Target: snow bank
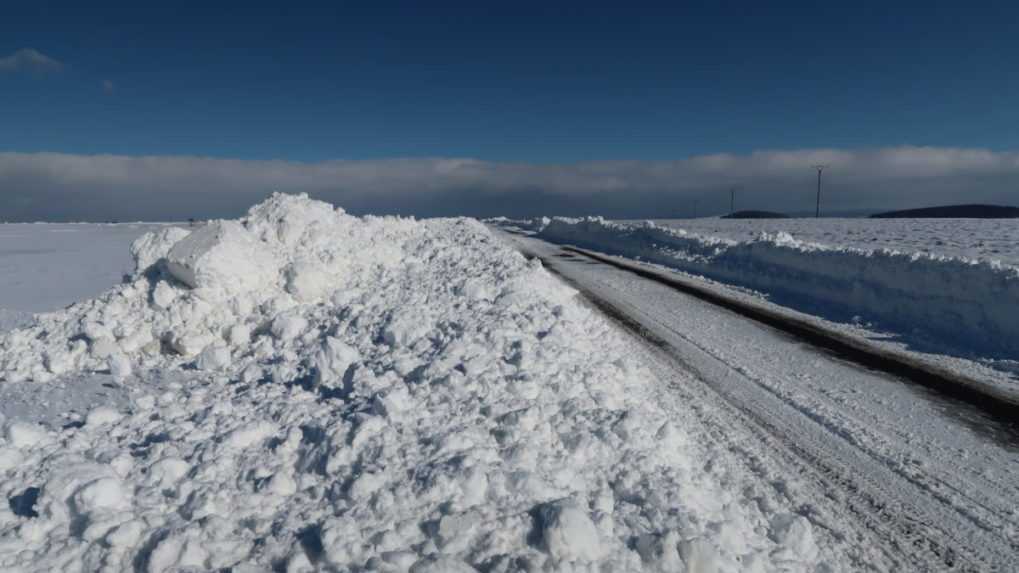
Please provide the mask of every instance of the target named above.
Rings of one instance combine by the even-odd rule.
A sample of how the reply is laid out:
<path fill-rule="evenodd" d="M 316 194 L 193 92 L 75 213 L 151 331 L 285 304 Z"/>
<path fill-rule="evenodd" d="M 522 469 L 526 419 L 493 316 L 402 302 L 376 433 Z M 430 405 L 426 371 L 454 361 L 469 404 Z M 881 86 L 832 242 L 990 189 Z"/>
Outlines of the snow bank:
<path fill-rule="evenodd" d="M 763 292 L 780 304 L 837 318 L 858 317 L 937 349 L 954 349 L 983 356 L 1015 358 L 1019 355 L 1019 269 L 992 261 L 978 261 L 884 250 L 870 250 L 830 247 L 798 241 L 787 233 L 761 234 L 756 240 L 738 241 L 693 234 L 648 222 L 641 225 L 616 224 L 599 218 L 574 219 L 560 218 L 533 222 L 542 239 L 643 260 Z"/>
<path fill-rule="evenodd" d="M 238 221 L 221 221 L 190 233 L 167 229 L 140 238 L 132 248 L 138 267 L 132 280 L 20 330 L 0 334 L 0 375 L 5 381 L 72 386 L 84 372 L 115 374 L 131 397 L 131 408 L 100 407 L 60 427 L 0 420 L 0 570 L 462 571 L 573 570 L 578 571 L 796 569 L 822 566 L 808 520 L 771 532 L 784 516 L 765 515 L 760 492 L 729 491 L 720 485 L 699 452 L 648 393 L 651 374 L 630 360 L 618 334 L 541 268 L 500 243 L 478 221 L 357 218 L 302 196 L 274 195 Z"/>

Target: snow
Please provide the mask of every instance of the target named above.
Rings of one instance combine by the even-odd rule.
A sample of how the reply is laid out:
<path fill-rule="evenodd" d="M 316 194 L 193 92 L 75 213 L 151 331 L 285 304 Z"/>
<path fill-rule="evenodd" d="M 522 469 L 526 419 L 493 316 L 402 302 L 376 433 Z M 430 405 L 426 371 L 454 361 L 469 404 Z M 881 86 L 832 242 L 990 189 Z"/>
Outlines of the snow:
<path fill-rule="evenodd" d="M 136 266 L 126 281 L 64 310 L 37 315 L 28 326 L 0 333 L 0 389 L 31 397 L 56 392 L 55 407 L 87 407 L 86 414 L 1 406 L 0 502 L 0 570 L 375 570 L 379 571 L 648 570 L 840 569 L 834 537 L 817 531 L 808 520 L 776 521 L 783 502 L 727 482 L 722 465 L 688 434 L 691 426 L 654 396 L 662 384 L 632 356 L 630 341 L 541 267 L 502 243 L 477 221 L 355 217 L 304 196 L 273 195 L 238 221 L 219 221 L 191 232 L 163 227 L 134 241 Z M 66 396 L 88 391 L 78 402 Z"/>
<path fill-rule="evenodd" d="M 694 233 L 649 222 L 642 224 L 619 224 L 599 218 L 576 219 L 559 218 L 533 223 L 542 239 L 579 246 L 606 253 L 635 258 L 763 293 L 776 303 L 836 320 L 869 323 L 884 331 L 891 332 L 918 349 L 973 357 L 1017 359 L 1019 351 L 1019 267 L 998 262 L 884 249 L 863 249 L 804 242 L 783 231 L 738 240 Z"/>
<path fill-rule="evenodd" d="M 6 441 L 15 448 L 21 449 L 33 446 L 47 439 L 47 433 L 40 427 L 33 424 L 21 422 L 12 422 L 7 425 L 5 435 Z"/>
<path fill-rule="evenodd" d="M 171 277 L 194 289 L 220 289 L 238 293 L 265 290 L 278 281 L 279 264 L 271 251 L 236 221 L 216 221 L 175 242 L 165 257 L 166 270 Z M 138 271 L 144 271 L 146 267 L 138 265 Z M 144 264 L 145 260 L 141 259 L 137 262 Z"/>
<path fill-rule="evenodd" d="M 84 298 L 99 295 L 134 269 L 131 254 L 124 246 L 132 240 L 152 230 L 179 235 L 188 231 L 161 224 L 38 224 L 0 224 L 0 329 L 4 328 L 4 313 L 11 314 L 15 311 L 40 312 L 56 310 Z M 83 255 L 88 255 L 88 264 L 82 264 Z"/>
<path fill-rule="evenodd" d="M 885 249 L 913 254 L 924 254 L 933 256 L 984 261 L 995 261 L 1019 267 L 1019 225 L 1015 219 L 918 219 L 806 218 L 740 220 L 734 219 L 700 218 L 693 219 L 652 220 L 657 225 L 684 230 L 691 233 L 741 241 L 753 240 L 762 234 L 788 233 L 798 241 L 865 250 Z M 644 221 L 629 221 L 630 224 L 640 224 Z"/>
<path fill-rule="evenodd" d="M 649 278 L 514 232 L 501 235 L 573 286 L 648 343 L 634 349 L 634 355 L 664 380 L 679 379 L 648 399 L 676 412 L 671 422 L 656 433 L 656 438 L 675 442 L 666 452 L 684 452 L 683 444 L 716 449 L 705 469 L 725 463 L 727 489 L 746 492 L 749 498 L 774 486 L 781 496 L 758 501 L 767 507 L 769 537 L 786 542 L 791 560 L 832 551 L 824 531 L 838 532 L 843 543 L 837 554 L 854 569 L 894 570 L 987 569 L 1015 570 L 1019 515 L 1015 512 L 1019 474 L 1015 422 L 1006 415 L 1000 417 L 882 372 L 860 368 L 801 341 Z M 791 458 L 769 454 L 776 441 L 814 462 L 786 464 Z M 658 536 L 648 535 L 636 548 L 655 557 Z M 741 534 L 733 519 L 720 525 L 719 535 Z M 798 525 L 788 529 L 797 516 L 810 522 L 810 542 Z M 692 385 L 682 381 L 686 371 L 698 374 Z M 685 546 L 698 555 L 709 556 L 689 542 Z M 711 289 L 712 282 L 684 277 Z M 751 571 L 755 565 L 745 559 L 740 566 Z M 644 266 L 656 275 L 673 273 Z M 756 564 L 767 571 L 773 561 Z M 918 533 L 915 523 L 929 524 Z M 762 440 L 761 426 L 770 435 Z M 715 283 L 713 289 L 732 290 Z M 620 423 L 612 431 L 626 430 Z M 686 423 L 693 416 L 699 424 Z"/>
<path fill-rule="evenodd" d="M 584 506 L 572 501 L 549 504 L 539 509 L 539 519 L 542 529 L 542 536 L 545 546 L 552 557 L 562 561 L 595 561 L 601 558 L 604 551 L 599 532 Z"/>

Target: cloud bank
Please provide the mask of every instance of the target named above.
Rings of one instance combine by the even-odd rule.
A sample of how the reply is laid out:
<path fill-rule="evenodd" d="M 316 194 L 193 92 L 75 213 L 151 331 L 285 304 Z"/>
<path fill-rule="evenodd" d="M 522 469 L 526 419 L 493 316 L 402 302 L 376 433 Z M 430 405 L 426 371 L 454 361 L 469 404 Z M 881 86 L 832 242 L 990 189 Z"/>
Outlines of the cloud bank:
<path fill-rule="evenodd" d="M 8 56 L 0 58 L 0 72 L 16 72 L 21 71 L 44 72 L 60 71 L 63 67 L 62 63 L 32 48 L 24 48 L 16 51 L 12 54 Z"/>
<path fill-rule="evenodd" d="M 604 161 L 552 165 L 441 158 L 330 161 L 309 163 L 275 160 L 242 160 L 181 156 L 76 155 L 53 153 L 0 153 L 0 220 L 178 220 L 189 217 L 234 216 L 273 190 L 308 193 L 339 205 L 352 212 L 428 216 L 462 215 L 519 217 L 546 214 L 582 215 L 595 214 L 623 218 L 679 217 L 725 213 L 729 207 L 729 188 L 738 185 L 737 208 L 813 212 L 816 175 L 810 165 L 826 163 L 823 208 L 826 212 L 887 209 L 960 202 L 1019 203 L 1019 152 L 909 146 L 855 151 L 825 149 L 706 155 L 671 161 Z"/>

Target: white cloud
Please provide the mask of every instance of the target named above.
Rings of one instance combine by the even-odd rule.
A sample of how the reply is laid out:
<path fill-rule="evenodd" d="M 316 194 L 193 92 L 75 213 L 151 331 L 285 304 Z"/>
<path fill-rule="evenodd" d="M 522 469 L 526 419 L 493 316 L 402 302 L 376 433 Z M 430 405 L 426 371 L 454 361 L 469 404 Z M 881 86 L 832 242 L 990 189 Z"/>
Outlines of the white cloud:
<path fill-rule="evenodd" d="M 24 71 L 42 72 L 59 71 L 64 67 L 62 63 L 32 48 L 22 48 L 8 56 L 0 58 L 0 71 L 7 71 L 11 72 Z"/>
<path fill-rule="evenodd" d="M 605 161 L 554 165 L 494 162 L 457 158 L 366 160 L 340 160 L 310 163 L 275 160 L 241 160 L 183 156 L 76 155 L 52 153 L 0 153 L 0 190 L 15 200 L 4 218 L 178 218 L 188 212 L 199 216 L 233 214 L 270 191 L 306 192 L 332 201 L 354 211 L 414 214 L 521 215 L 547 213 L 653 217 L 682 216 L 694 199 L 700 202 L 700 213 L 723 212 L 728 208 L 728 187 L 741 184 L 738 203 L 743 208 L 812 211 L 815 175 L 810 166 L 821 162 L 831 166 L 825 173 L 825 206 L 829 209 L 880 209 L 954 202 L 1019 202 L 1019 153 L 973 149 L 897 147 L 854 151 L 830 149 L 755 152 L 747 155 L 720 154 L 669 161 Z"/>

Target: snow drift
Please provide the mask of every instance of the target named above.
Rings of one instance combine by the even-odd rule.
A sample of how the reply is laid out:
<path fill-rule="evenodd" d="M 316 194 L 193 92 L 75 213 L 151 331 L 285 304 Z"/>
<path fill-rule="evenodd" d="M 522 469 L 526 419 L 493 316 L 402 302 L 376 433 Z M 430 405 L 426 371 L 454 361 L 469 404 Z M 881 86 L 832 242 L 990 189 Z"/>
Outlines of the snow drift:
<path fill-rule="evenodd" d="M 839 319 L 860 318 L 901 334 L 912 342 L 939 350 L 972 353 L 987 357 L 1019 358 L 1019 269 L 993 261 L 978 261 L 888 250 L 869 250 L 833 247 L 798 241 L 787 233 L 762 234 L 755 240 L 737 241 L 696 234 L 647 222 L 641 225 L 617 224 L 598 218 L 573 219 L 559 218 L 536 221 L 531 225 L 542 239 L 643 260 L 768 294 L 777 303 Z"/>
<path fill-rule="evenodd" d="M 0 559 L 2 570 L 464 571 L 571 570 L 575 571 L 814 569 L 825 566 L 806 517 L 768 512 L 777 493 L 729 490 L 720 483 L 698 447 L 646 392 L 652 375 L 627 357 L 627 344 L 595 313 L 574 301 L 572 292 L 496 239 L 477 221 L 355 217 L 304 196 L 273 195 L 238 221 L 219 221 L 192 232 L 169 227 L 143 236 L 131 248 L 138 266 L 134 277 L 99 297 L 38 318 L 32 326 L 0 334 L 0 376 L 5 382 L 51 384 L 54 392 L 72 392 L 80 376 L 109 376 L 130 393 L 130 408 L 102 406 L 70 416 L 62 427 L 46 427 L 25 419 L 0 420 Z"/>

